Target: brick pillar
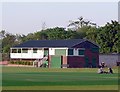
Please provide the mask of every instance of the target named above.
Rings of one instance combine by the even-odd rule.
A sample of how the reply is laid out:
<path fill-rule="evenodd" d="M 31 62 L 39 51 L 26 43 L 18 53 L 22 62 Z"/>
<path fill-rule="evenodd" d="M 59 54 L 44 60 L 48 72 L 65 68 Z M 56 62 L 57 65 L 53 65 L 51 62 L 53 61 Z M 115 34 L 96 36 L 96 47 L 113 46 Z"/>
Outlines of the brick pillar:
<path fill-rule="evenodd" d="M 62 56 L 61 59 L 62 59 L 62 63 L 63 67 L 61 68 L 67 68 L 67 56 Z"/>

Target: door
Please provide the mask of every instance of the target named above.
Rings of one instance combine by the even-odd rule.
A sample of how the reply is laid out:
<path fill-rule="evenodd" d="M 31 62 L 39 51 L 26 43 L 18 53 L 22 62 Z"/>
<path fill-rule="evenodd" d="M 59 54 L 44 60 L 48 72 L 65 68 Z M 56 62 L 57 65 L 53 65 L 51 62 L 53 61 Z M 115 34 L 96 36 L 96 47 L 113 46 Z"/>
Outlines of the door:
<path fill-rule="evenodd" d="M 49 54 L 48 53 L 48 49 L 44 49 L 44 56 L 48 56 Z"/>
<path fill-rule="evenodd" d="M 96 57 L 92 57 L 92 67 L 95 68 L 96 66 L 97 61 Z"/>
<path fill-rule="evenodd" d="M 61 68 L 61 56 L 52 56 L 51 59 L 51 68 Z"/>

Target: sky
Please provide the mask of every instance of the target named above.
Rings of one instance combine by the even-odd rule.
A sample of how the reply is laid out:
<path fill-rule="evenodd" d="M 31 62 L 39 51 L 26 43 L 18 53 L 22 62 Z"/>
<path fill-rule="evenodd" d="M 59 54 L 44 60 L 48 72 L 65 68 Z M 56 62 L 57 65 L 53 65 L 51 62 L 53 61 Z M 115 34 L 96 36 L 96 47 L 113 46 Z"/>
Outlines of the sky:
<path fill-rule="evenodd" d="M 97 23 L 97 25 L 102 26 L 111 21 L 112 20 L 118 20 L 118 2 L 16 2 L 12 1 L 14 2 L 2 2 L 2 7 L 0 2 L 0 9 L 2 9 L 2 11 L 0 14 L 0 18 L 2 18 L 2 29 L 5 30 L 10 33 L 17 34 L 24 34 L 33 33 L 41 30 L 42 29 L 42 25 L 45 23 L 47 28 L 59 27 L 63 27 L 66 28 L 69 23 L 70 20 L 75 20 L 79 17 L 82 16 L 87 20 Z"/>

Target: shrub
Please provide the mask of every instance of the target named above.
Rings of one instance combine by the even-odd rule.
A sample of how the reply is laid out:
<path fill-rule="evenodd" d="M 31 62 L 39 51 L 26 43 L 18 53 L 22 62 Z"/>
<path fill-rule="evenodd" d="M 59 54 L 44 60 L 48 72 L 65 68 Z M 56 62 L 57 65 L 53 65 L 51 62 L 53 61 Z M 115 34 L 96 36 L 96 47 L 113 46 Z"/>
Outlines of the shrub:
<path fill-rule="evenodd" d="M 22 61 L 18 61 L 18 64 L 22 64 Z"/>
<path fill-rule="evenodd" d="M 33 62 L 31 61 L 10 61 L 11 64 L 15 64 L 24 65 L 33 65 Z"/>
<path fill-rule="evenodd" d="M 33 65 L 33 62 L 30 62 L 30 65 Z"/>
<path fill-rule="evenodd" d="M 22 61 L 22 65 L 25 65 L 25 63 L 26 62 Z"/>
<path fill-rule="evenodd" d="M 14 61 L 10 61 L 10 64 L 14 64 Z"/>
<path fill-rule="evenodd" d="M 25 65 L 27 65 L 27 62 L 25 60 Z"/>
<path fill-rule="evenodd" d="M 14 64 L 17 64 L 19 62 L 15 61 Z"/>
<path fill-rule="evenodd" d="M 28 65 L 30 65 L 30 62 L 28 62 Z"/>

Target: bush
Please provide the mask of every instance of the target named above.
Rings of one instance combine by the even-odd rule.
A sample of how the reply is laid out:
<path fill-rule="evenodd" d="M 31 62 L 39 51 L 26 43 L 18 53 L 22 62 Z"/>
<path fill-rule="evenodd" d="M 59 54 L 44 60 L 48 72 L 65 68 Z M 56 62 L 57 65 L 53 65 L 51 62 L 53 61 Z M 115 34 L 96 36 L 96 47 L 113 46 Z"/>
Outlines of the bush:
<path fill-rule="evenodd" d="M 18 61 L 18 64 L 22 64 L 22 61 Z"/>
<path fill-rule="evenodd" d="M 25 63 L 26 62 L 22 61 L 22 65 L 25 65 Z"/>
<path fill-rule="evenodd" d="M 10 61 L 10 64 L 14 64 L 14 61 Z"/>
<path fill-rule="evenodd" d="M 27 65 L 27 62 L 25 60 L 25 65 Z"/>
<path fill-rule="evenodd" d="M 15 60 L 14 64 L 18 64 L 17 60 L 16 62 Z"/>
<path fill-rule="evenodd" d="M 33 62 L 29 61 L 10 61 L 10 64 L 14 64 L 25 65 L 33 65 Z"/>
<path fill-rule="evenodd" d="M 30 65 L 33 65 L 33 62 L 30 62 Z"/>
<path fill-rule="evenodd" d="M 28 62 L 28 65 L 30 65 L 30 62 Z"/>

